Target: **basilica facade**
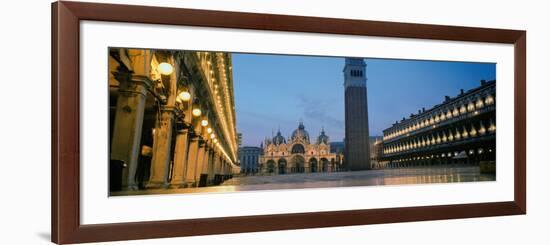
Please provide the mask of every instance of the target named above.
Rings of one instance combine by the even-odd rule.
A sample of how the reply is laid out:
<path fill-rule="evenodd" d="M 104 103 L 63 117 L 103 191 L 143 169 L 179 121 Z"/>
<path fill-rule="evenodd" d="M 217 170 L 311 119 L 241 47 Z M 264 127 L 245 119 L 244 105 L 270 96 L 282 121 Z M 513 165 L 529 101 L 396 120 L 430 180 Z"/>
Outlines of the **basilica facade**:
<path fill-rule="evenodd" d="M 263 154 L 260 158 L 260 172 L 266 174 L 310 173 L 311 172 L 333 172 L 342 169 L 341 161 L 342 157 L 337 157 L 337 154 L 331 152 L 329 138 L 325 133 L 324 129 L 321 131 L 319 136 L 314 139 L 310 139 L 310 136 L 303 123 L 300 121 L 298 128 L 293 131 L 290 137 L 285 138 L 279 130 L 273 138 L 267 140 L 262 144 Z"/>

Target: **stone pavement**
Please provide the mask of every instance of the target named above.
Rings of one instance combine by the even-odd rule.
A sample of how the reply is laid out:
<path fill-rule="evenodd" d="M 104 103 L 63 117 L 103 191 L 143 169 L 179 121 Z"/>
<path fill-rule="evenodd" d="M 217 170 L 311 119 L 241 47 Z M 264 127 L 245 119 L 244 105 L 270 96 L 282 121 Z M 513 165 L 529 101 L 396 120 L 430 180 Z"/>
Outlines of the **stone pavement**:
<path fill-rule="evenodd" d="M 480 174 L 478 166 L 469 166 L 455 167 L 457 166 L 443 167 L 439 166 L 429 168 L 425 167 L 392 169 L 371 170 L 365 171 L 321 173 L 293 174 L 264 176 L 260 175 L 254 176 L 238 176 L 225 182 L 219 186 L 214 186 L 195 188 L 167 189 L 156 189 L 119 192 L 113 194 L 116 196 L 158 194 L 199 193 L 225 192 L 261 190 L 294 189 L 363 186 L 394 185 L 412 184 L 445 183 L 487 181 L 494 181 L 497 177 L 493 174 Z"/>

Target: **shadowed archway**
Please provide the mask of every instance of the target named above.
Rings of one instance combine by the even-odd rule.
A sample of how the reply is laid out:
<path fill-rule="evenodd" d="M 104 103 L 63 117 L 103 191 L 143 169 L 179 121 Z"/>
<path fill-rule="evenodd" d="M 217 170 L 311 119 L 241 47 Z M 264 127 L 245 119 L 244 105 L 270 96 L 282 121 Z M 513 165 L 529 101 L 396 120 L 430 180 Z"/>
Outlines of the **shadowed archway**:
<path fill-rule="evenodd" d="M 285 159 L 279 159 L 278 164 L 278 174 L 286 174 L 287 162 Z"/>
<path fill-rule="evenodd" d="M 291 171 L 294 173 L 304 173 L 305 171 L 305 161 L 304 157 L 300 155 L 297 155 L 292 158 L 292 167 Z"/>
<path fill-rule="evenodd" d="M 318 170 L 318 163 L 316 158 L 312 158 L 309 160 L 309 164 L 310 172 L 317 172 Z"/>
<path fill-rule="evenodd" d="M 322 172 L 328 172 L 329 170 L 329 163 L 328 159 L 324 158 L 321 158 L 320 161 L 321 168 Z"/>
<path fill-rule="evenodd" d="M 305 153 L 305 149 L 303 145 L 301 144 L 296 144 L 292 147 L 291 152 L 293 154 L 303 154 Z"/>
<path fill-rule="evenodd" d="M 267 163 L 267 172 L 270 173 L 274 173 L 275 171 L 275 162 L 272 160 L 268 160 Z"/>

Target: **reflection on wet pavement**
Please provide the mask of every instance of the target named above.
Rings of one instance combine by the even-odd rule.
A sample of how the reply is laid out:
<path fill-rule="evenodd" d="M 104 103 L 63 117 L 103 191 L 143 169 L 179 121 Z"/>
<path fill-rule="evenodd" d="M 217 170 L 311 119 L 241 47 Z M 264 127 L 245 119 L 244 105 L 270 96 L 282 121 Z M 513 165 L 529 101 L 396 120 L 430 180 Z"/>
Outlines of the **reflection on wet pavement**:
<path fill-rule="evenodd" d="M 183 193 L 232 192 L 237 191 L 290 189 L 315 188 L 365 186 L 393 185 L 416 184 L 445 183 L 487 181 L 494 181 L 497 177 L 493 174 L 481 174 L 478 166 L 470 166 L 466 167 L 448 167 L 414 168 L 386 169 L 351 172 L 316 173 L 277 175 L 267 176 L 263 175 L 251 176 L 238 176 L 225 182 L 220 186 L 215 186 L 196 188 L 168 189 L 147 190 L 113 193 L 117 196 L 126 195 L 160 194 Z"/>

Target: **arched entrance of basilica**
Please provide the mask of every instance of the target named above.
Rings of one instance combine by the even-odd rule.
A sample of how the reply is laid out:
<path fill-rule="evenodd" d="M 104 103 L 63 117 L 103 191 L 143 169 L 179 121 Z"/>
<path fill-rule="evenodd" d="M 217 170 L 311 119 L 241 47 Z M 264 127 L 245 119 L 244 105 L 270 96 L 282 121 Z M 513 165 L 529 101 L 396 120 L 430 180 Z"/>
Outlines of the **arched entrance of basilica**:
<path fill-rule="evenodd" d="M 312 172 L 313 173 L 318 171 L 317 163 L 317 159 L 316 158 L 312 158 L 309 160 L 309 164 L 310 172 Z"/>
<path fill-rule="evenodd" d="M 291 171 L 294 173 L 304 173 L 305 171 L 305 161 L 304 157 L 300 155 L 297 155 L 292 158 L 292 166 Z"/>
<path fill-rule="evenodd" d="M 328 159 L 324 158 L 321 158 L 320 161 L 321 165 L 320 163 L 322 170 L 322 172 L 328 172 L 329 170 L 329 163 Z"/>
<path fill-rule="evenodd" d="M 275 162 L 273 160 L 269 160 L 267 163 L 267 172 L 270 173 L 274 173 L 275 171 Z"/>
<path fill-rule="evenodd" d="M 278 162 L 278 174 L 286 174 L 286 171 L 287 163 L 285 159 L 280 159 Z"/>

